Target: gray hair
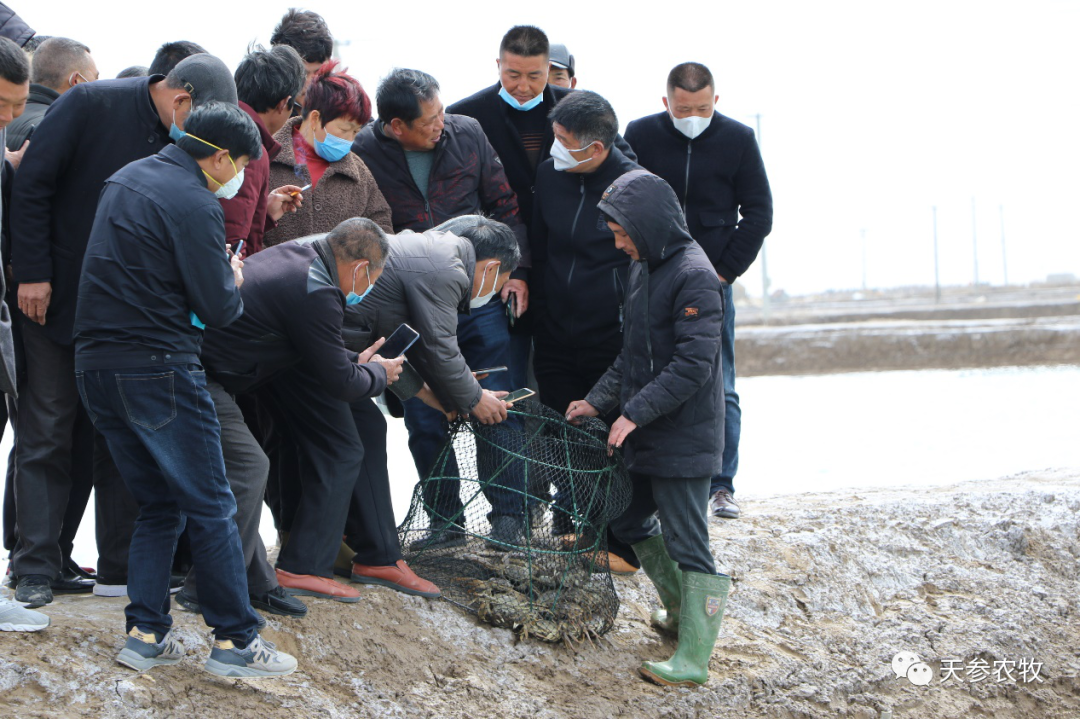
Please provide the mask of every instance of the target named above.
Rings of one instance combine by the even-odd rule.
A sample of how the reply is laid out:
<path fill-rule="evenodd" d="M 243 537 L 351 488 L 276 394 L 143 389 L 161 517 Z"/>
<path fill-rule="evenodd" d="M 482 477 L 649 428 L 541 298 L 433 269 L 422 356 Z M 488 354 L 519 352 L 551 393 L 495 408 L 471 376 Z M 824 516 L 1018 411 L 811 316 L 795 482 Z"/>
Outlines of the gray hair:
<path fill-rule="evenodd" d="M 337 261 L 344 263 L 367 259 L 373 268 L 379 269 L 384 266 L 389 254 L 389 240 L 384 231 L 372 220 L 362 217 L 354 217 L 341 222 L 326 235 L 326 239 L 332 250 Z"/>
<path fill-rule="evenodd" d="M 58 37 L 51 37 L 40 45 L 35 52 L 31 61 L 30 79 L 32 83 L 42 85 L 58 91 L 66 87 L 65 83 L 72 73 L 86 69 L 87 61 L 90 50 L 86 45 L 68 38 Z"/>

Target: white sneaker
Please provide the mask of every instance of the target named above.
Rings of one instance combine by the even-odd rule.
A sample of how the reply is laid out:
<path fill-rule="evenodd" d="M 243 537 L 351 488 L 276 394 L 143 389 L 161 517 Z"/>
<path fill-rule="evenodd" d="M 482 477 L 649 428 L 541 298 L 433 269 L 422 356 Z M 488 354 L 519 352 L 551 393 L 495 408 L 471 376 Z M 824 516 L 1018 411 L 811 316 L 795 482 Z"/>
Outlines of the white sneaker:
<path fill-rule="evenodd" d="M 0 631 L 30 632 L 43 630 L 50 625 L 50 618 L 43 613 L 28 609 L 4 597 L 0 597 Z"/>
<path fill-rule="evenodd" d="M 221 676 L 254 678 L 283 676 L 291 673 L 297 668 L 297 660 L 292 656 L 276 649 L 273 643 L 257 635 L 245 649 L 236 648 L 231 640 L 217 640 L 212 650 L 210 656 L 204 666 L 206 671 Z"/>

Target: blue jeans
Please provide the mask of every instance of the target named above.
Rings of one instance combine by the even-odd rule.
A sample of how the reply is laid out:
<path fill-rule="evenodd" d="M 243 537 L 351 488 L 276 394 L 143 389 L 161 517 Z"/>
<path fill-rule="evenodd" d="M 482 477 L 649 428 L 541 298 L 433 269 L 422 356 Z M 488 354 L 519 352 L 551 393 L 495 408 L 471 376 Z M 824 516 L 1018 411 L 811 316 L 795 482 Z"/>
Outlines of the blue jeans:
<path fill-rule="evenodd" d="M 735 390 L 735 380 L 736 376 L 734 350 L 735 308 L 733 303 L 731 285 L 722 282 L 723 319 L 721 341 L 722 376 L 725 399 L 725 441 L 721 473 L 711 478 L 710 495 L 723 488 L 734 495 L 733 479 L 738 469 L 738 451 L 741 428 L 741 412 L 738 395 Z"/>
<path fill-rule="evenodd" d="M 179 535 L 186 525 L 198 578 L 200 603 L 206 621 L 219 639 L 231 639 L 244 646 L 256 636 L 258 620 L 249 602 L 245 562 L 235 519 L 236 503 L 226 480 L 218 419 L 206 383 L 205 372 L 196 365 L 169 365 L 118 370 L 89 370 L 75 372 L 79 394 L 95 427 L 105 437 L 120 474 L 139 507 L 129 554 L 127 625 L 162 636 L 171 628 L 169 585 L 173 555 Z"/>
<path fill-rule="evenodd" d="M 457 339 L 460 350 L 469 368 L 478 369 L 509 364 L 510 342 L 503 302 L 495 300 L 469 314 L 459 314 Z M 519 460 L 502 469 L 492 464 L 501 464 L 506 458 L 499 452 L 484 451 L 485 442 L 478 442 L 477 463 L 480 481 L 492 509 L 490 516 L 524 516 L 524 475 Z M 409 434 L 409 446 L 421 482 L 430 475 L 448 438 L 448 424 L 443 414 L 429 407 L 416 397 L 403 402 L 405 412 L 404 421 Z M 459 481 L 444 481 L 426 484 L 424 499 L 426 507 L 442 520 L 459 522 L 463 511 Z M 512 415 L 503 423 L 491 427 L 479 426 L 476 433 L 496 446 L 512 450 L 511 444 L 522 436 L 522 423 Z M 482 387 L 495 391 L 511 390 L 509 372 L 498 372 L 480 381 Z M 451 453 L 445 465 L 438 468 L 441 477 L 459 477 L 456 459 Z M 498 476 L 491 480 L 490 470 L 498 471 Z"/>

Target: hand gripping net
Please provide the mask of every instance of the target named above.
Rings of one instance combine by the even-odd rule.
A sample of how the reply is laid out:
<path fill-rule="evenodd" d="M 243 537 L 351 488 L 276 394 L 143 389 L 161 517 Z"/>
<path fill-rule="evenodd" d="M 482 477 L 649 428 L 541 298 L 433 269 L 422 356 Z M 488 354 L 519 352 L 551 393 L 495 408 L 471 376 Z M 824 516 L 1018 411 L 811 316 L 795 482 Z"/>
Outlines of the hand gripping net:
<path fill-rule="evenodd" d="M 609 458 L 606 443 L 608 428 L 603 422 L 589 417 L 576 427 L 545 405 L 529 400 L 516 403 L 506 423 L 488 426 L 464 420 L 452 424 L 449 438 L 429 476 L 419 483 L 399 533 L 406 560 L 414 571 L 439 585 L 446 599 L 476 614 L 482 621 L 549 642 L 580 642 L 606 633 L 613 625 L 619 604 L 607 564 L 606 525 L 630 503 L 630 483 L 619 451 Z"/>

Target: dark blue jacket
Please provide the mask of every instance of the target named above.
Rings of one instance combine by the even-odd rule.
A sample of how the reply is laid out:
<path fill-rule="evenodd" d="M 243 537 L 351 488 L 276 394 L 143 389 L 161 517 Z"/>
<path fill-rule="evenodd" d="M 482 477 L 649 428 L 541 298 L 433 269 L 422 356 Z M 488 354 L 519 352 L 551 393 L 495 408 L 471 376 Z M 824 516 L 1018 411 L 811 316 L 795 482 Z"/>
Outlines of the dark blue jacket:
<path fill-rule="evenodd" d="M 627 127 L 626 140 L 633 146 L 641 166 L 665 179 L 676 193 L 683 208 L 690 233 L 705 251 L 715 270 L 730 283 L 750 268 L 772 226 L 773 208 L 770 188 L 758 146 L 750 128 L 716 112 L 708 128 L 692 141 L 678 131 L 666 111 L 633 121 Z"/>
<path fill-rule="evenodd" d="M 587 395 L 586 400 L 603 414 L 621 405 L 623 415 L 638 425 L 623 445 L 629 470 L 658 477 L 687 478 L 710 477 L 720 471 L 724 444 L 724 399 L 721 366 L 722 307 L 719 281 L 703 250 L 690 236 L 676 196 L 664 180 L 643 170 L 635 170 L 614 181 L 598 205 L 627 231 L 642 260 L 631 264 L 622 351 L 615 363 Z"/>
<path fill-rule="evenodd" d="M 209 374 L 233 395 L 251 392 L 271 382 L 291 367 L 299 366 L 331 396 L 349 402 L 380 394 L 386 387 L 386 371 L 378 364 L 357 364 L 357 353 L 347 350 L 342 339 L 342 330 L 345 296 L 339 288 L 336 263 L 331 250 L 324 240 L 303 239 L 272 246 L 257 253 L 245 261 L 242 291 L 246 309 L 241 319 L 224 329 L 211 329 L 206 332 L 202 358 Z"/>
<path fill-rule="evenodd" d="M 11 226 L 12 266 L 15 283 L 52 282 L 52 295 L 43 331 L 56 343 L 71 345 L 80 270 L 101 192 L 107 179 L 130 162 L 151 156 L 171 142 L 150 99 L 149 84 L 164 77 L 98 81 L 76 85 L 54 102 L 41 120 L 19 168 L 13 189 Z"/>
<path fill-rule="evenodd" d="M 192 311 L 209 327 L 222 327 L 236 320 L 244 309 L 226 253 L 223 210 L 207 185 L 204 173 L 191 155 L 172 145 L 154 156 L 131 163 L 109 178 L 101 197 L 85 255 L 79 290 L 75 322 L 76 368 L 85 370 L 179 364 L 198 364 L 202 332 L 191 324 Z"/>
<path fill-rule="evenodd" d="M 592 173 L 571 173 L 555 170 L 553 160 L 546 160 L 538 170 L 531 238 L 534 248 L 534 268 L 532 274 L 532 303 L 538 336 L 565 348 L 617 347 L 621 345 L 622 310 L 630 261 L 614 244 L 614 238 L 597 206 L 604 192 L 617 178 L 639 166 L 615 147 L 601 166 Z"/>

